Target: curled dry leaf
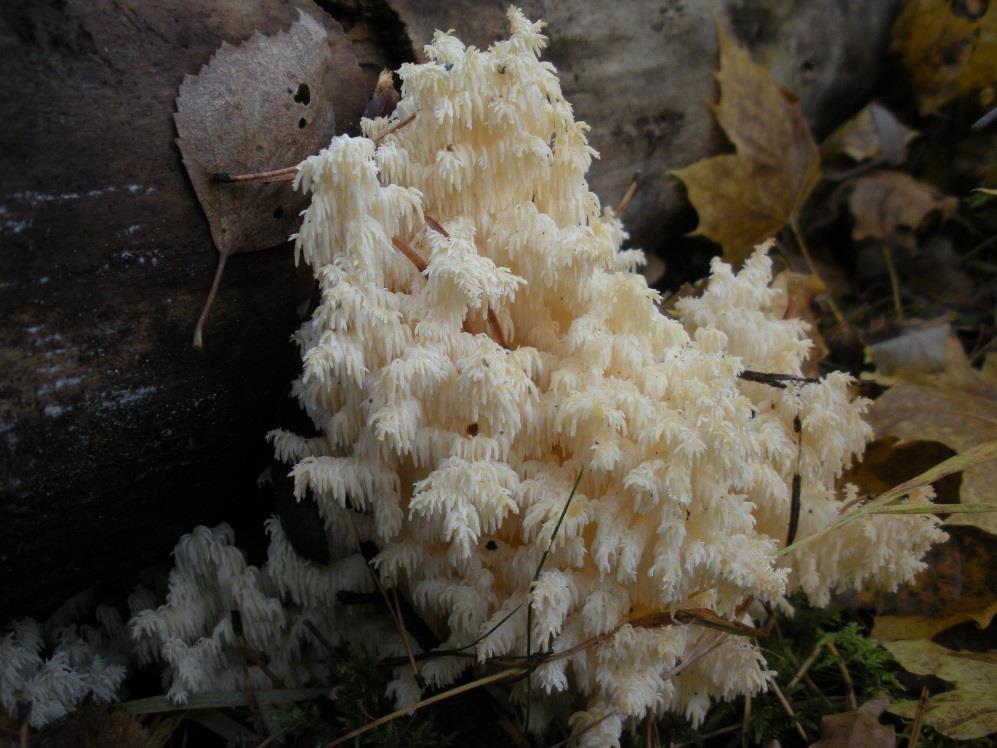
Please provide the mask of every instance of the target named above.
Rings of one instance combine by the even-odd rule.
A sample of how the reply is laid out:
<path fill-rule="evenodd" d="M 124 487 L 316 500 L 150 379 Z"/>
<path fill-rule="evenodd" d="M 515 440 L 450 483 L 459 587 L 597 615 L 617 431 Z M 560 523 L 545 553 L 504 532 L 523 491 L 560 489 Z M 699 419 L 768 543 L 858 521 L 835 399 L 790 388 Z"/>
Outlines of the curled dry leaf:
<path fill-rule="evenodd" d="M 841 153 L 858 162 L 876 159 L 883 162 L 898 165 L 906 160 L 908 146 L 920 133 L 906 126 L 889 110 L 874 101 L 836 130 L 822 143 L 821 150 L 826 157 Z"/>
<path fill-rule="evenodd" d="M 929 440 L 940 442 L 961 454 L 983 443 L 997 440 L 997 356 L 988 356 L 981 371 L 972 367 L 957 337 L 951 336 L 945 341 L 946 367 L 938 373 L 926 373 L 898 370 L 889 375 L 878 373 L 872 375 L 874 379 L 890 388 L 875 401 L 869 412 L 869 420 L 878 437 L 894 436 L 905 441 Z M 997 503 L 997 461 L 987 461 L 965 469 L 960 495 L 961 503 Z M 997 512 L 951 515 L 947 524 L 969 524 L 997 534 Z"/>
<path fill-rule="evenodd" d="M 892 31 L 892 49 L 899 53 L 912 78 L 920 113 L 924 115 L 936 112 L 948 102 L 994 84 L 997 79 L 997 4 L 990 2 L 951 2 L 947 0 L 910 0 L 896 21 Z"/>
<path fill-rule="evenodd" d="M 956 686 L 953 690 L 934 695 L 927 699 L 924 722 L 945 736 L 958 740 L 982 738 L 997 731 L 997 651 L 983 652 L 954 651 L 928 641 L 918 640 L 888 642 L 884 645 L 905 669 L 917 675 L 933 675 Z M 888 712 L 912 719 L 917 708 L 917 700 L 895 702 L 888 707 Z"/>
<path fill-rule="evenodd" d="M 324 147 L 336 132 L 357 124 L 367 94 L 348 38 L 330 18 L 321 22 L 302 10 L 298 20 L 286 31 L 268 37 L 258 33 L 235 48 L 225 42 L 198 74 L 186 76 L 179 90 L 175 119 L 182 158 L 211 229 L 212 239 L 220 255 L 219 269 L 195 337 L 196 345 L 224 263 L 229 254 L 263 249 L 283 243 L 298 226 L 298 214 L 308 202 L 286 183 L 258 185 L 222 184 L 212 181 L 212 174 L 254 172 L 295 164 Z M 326 15 L 315 6 L 316 17 Z"/>
<path fill-rule="evenodd" d="M 946 366 L 946 343 L 951 331 L 947 320 L 937 321 L 907 320 L 899 323 L 902 327 L 899 334 L 869 345 L 868 355 L 875 364 L 877 372 L 886 375 L 899 371 L 930 374 L 943 371 Z"/>
<path fill-rule="evenodd" d="M 878 720 L 890 700 L 886 694 L 878 694 L 875 698 L 860 705 L 858 709 L 848 712 L 824 716 L 821 721 L 821 739 L 812 745 L 811 748 L 894 748 L 896 741 L 894 726 L 881 724 Z"/>
<path fill-rule="evenodd" d="M 855 180 L 849 204 L 856 221 L 852 233 L 853 240 L 869 238 L 884 239 L 894 234 L 901 228 L 916 229 L 928 214 L 937 209 L 945 219 L 953 217 L 958 205 L 957 198 L 946 195 L 932 185 L 918 181 L 902 171 L 882 170 Z"/>
<path fill-rule="evenodd" d="M 723 154 L 702 160 L 672 173 L 686 185 L 691 203 L 700 216 L 696 232 L 722 244 L 725 260 L 740 263 L 758 243 L 776 234 L 787 222 L 794 220 L 819 179 L 820 159 L 817 146 L 809 130 L 796 96 L 775 84 L 767 69 L 753 61 L 748 51 L 736 43 L 721 25 L 718 29 L 720 60 L 717 76 L 722 96 L 714 109 L 718 122 L 736 149 L 736 154 Z"/>

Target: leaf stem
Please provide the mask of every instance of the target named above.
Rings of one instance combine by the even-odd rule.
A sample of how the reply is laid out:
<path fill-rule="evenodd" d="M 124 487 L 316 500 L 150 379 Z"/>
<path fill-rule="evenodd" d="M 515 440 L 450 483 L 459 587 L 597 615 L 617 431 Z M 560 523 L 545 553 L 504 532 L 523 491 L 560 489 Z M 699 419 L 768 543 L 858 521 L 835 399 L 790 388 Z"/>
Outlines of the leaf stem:
<path fill-rule="evenodd" d="M 819 273 L 796 219 L 792 218 L 787 224 L 807 264 L 812 275 L 827 287 Z M 836 320 L 841 327 L 848 329 L 850 326 L 836 300 L 832 291 L 828 288 L 828 303 L 833 314 Z"/>
<path fill-rule="evenodd" d="M 228 253 L 223 252 L 219 252 L 219 258 L 212 284 L 198 320 L 194 331 L 193 344 L 194 348 L 199 350 L 203 348 L 203 331 L 211 308 L 220 286 L 220 281 L 227 261 Z"/>
<path fill-rule="evenodd" d="M 894 305 L 896 316 L 898 320 L 903 320 L 903 311 L 899 280 L 892 254 L 892 249 L 889 242 L 883 242 L 882 249 L 884 258 L 890 282 Z"/>

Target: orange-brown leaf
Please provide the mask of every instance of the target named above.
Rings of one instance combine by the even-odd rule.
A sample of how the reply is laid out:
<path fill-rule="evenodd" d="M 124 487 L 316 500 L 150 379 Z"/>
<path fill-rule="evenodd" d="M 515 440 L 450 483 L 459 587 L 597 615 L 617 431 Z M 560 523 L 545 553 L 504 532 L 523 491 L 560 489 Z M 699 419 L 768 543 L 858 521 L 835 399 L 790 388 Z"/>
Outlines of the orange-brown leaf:
<path fill-rule="evenodd" d="M 797 99 L 775 83 L 766 69 L 760 65 L 720 27 L 718 31 L 720 54 L 720 66 L 717 76 L 721 89 L 721 97 L 715 108 L 718 122 L 736 148 L 736 153 L 710 157 L 673 173 L 686 184 L 690 200 L 700 215 L 697 232 L 721 244 L 727 261 L 741 262 L 756 244 L 770 237 L 796 216 L 817 182 L 820 172 L 819 151 L 807 126 Z"/>
<path fill-rule="evenodd" d="M 913 80 L 919 110 L 922 115 L 935 112 L 950 101 L 974 92 L 997 81 L 997 3 L 953 3 L 946 0 L 910 0 L 894 25 L 892 35 L 892 48 L 899 53 Z"/>

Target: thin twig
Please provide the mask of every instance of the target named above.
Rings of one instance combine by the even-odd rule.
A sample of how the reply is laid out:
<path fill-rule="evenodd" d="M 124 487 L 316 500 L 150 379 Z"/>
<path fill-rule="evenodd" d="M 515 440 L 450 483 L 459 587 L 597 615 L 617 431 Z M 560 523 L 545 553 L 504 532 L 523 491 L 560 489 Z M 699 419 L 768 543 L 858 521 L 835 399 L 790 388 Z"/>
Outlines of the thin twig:
<path fill-rule="evenodd" d="M 531 657 L 532 599 L 532 587 L 536 583 L 553 546 L 554 541 L 583 476 L 584 466 L 579 470 L 571 490 L 551 535 L 548 545 L 541 557 L 534 574 L 528 591 L 527 608 L 526 641 L 526 658 L 528 664 Z M 532 669 L 527 671 L 527 697 L 523 733 L 527 732 L 531 714 L 532 690 Z"/>
<path fill-rule="evenodd" d="M 426 262 L 408 244 L 398 237 L 393 237 L 392 243 L 417 269 L 421 273 L 425 272 L 428 266 Z"/>
<path fill-rule="evenodd" d="M 806 674 L 810 668 L 817 660 L 823 647 L 823 642 L 819 642 L 810 655 L 804 661 L 797 672 L 788 684 L 786 689 L 791 689 L 796 686 L 799 682 Z"/>
<path fill-rule="evenodd" d="M 411 645 L 409 640 L 410 636 L 405 626 L 401 613 L 401 608 L 396 589 L 392 588 L 391 592 L 394 599 L 396 621 L 406 654 L 413 672 L 415 680 L 420 687 L 425 688 L 425 682 L 420 672 L 412 651 Z"/>
<path fill-rule="evenodd" d="M 411 123 L 416 118 L 416 113 L 413 114 L 390 127 L 382 133 L 370 139 L 375 143 L 379 143 L 386 137 L 396 132 Z"/>
<path fill-rule="evenodd" d="M 612 711 L 609 712 L 593 722 L 577 733 L 575 733 L 560 741 L 548 747 L 549 748 L 563 748 L 579 738 L 584 734 L 594 728 L 613 715 Z"/>
<path fill-rule="evenodd" d="M 930 693 L 928 687 L 924 686 L 922 688 L 914 718 L 911 735 L 907 748 L 917 748 L 923 726 L 926 710 L 927 701 Z"/>
<path fill-rule="evenodd" d="M 831 639 L 826 639 L 825 645 L 836 661 L 840 672 L 847 688 L 847 702 L 850 710 L 858 710 L 858 705 L 853 682 L 844 660 L 839 651 Z"/>
<path fill-rule="evenodd" d="M 501 325 L 496 314 L 490 306 L 486 311 L 486 316 L 492 338 L 503 348 L 509 350 L 509 345 L 502 330 Z M 446 238 L 450 238 L 450 234 L 446 230 L 441 224 L 429 215 L 424 215 L 424 221 L 429 227 Z"/>
<path fill-rule="evenodd" d="M 884 258 L 890 282 L 894 305 L 895 314 L 898 320 L 903 320 L 903 312 L 901 294 L 899 280 L 892 254 L 892 249 L 889 242 L 883 242 L 882 249 Z"/>
<path fill-rule="evenodd" d="M 792 219 L 788 224 L 791 232 L 808 266 L 811 273 L 824 285 L 830 289 L 822 279 L 818 271 L 805 240 L 796 220 Z M 828 304 L 835 318 L 840 326 L 846 329 L 850 327 L 832 292 L 828 289 Z"/>
<path fill-rule="evenodd" d="M 750 731 L 750 722 L 752 699 L 750 694 L 746 694 L 744 698 L 744 707 L 742 724 L 741 729 L 741 742 L 742 748 L 748 748 Z"/>
<path fill-rule="evenodd" d="M 337 656 L 334 648 L 330 641 L 326 638 L 311 620 L 306 619 L 304 625 L 327 651 L 329 653 L 330 659 L 336 659 Z"/>
<path fill-rule="evenodd" d="M 700 734 L 694 739 L 677 743 L 672 743 L 670 748 L 682 748 L 685 746 L 702 745 L 702 741 L 732 732 L 738 729 L 738 725 L 731 725 L 706 733 Z"/>
<path fill-rule="evenodd" d="M 633 177 L 626 191 L 614 211 L 614 215 L 619 219 L 632 201 L 637 192 L 641 175 L 639 171 Z"/>
<path fill-rule="evenodd" d="M 454 697 L 489 684 L 508 679 L 523 674 L 524 668 L 510 668 L 435 695 L 410 706 L 399 709 L 370 722 L 326 744 L 325 748 L 334 748 L 347 742 L 360 735 L 370 731 L 401 717 L 406 716 L 425 707 Z"/>
<path fill-rule="evenodd" d="M 780 689 L 773 677 L 769 682 L 778 700 L 787 714 L 793 721 L 797 731 L 806 743 L 810 742 L 807 734 L 792 707 Z"/>
<path fill-rule="evenodd" d="M 212 305 L 217 295 L 220 285 L 220 281 L 227 261 L 228 253 L 223 252 L 219 252 L 219 258 L 210 290 L 202 308 L 202 310 L 194 331 L 193 344 L 194 348 L 199 349 L 203 349 L 203 331 Z"/>
<path fill-rule="evenodd" d="M 769 386 L 781 389 L 785 389 L 788 383 L 811 384 L 820 381 L 815 378 L 811 378 L 789 374 L 763 372 L 745 369 L 740 372 L 737 376 L 742 380 L 765 384 Z"/>

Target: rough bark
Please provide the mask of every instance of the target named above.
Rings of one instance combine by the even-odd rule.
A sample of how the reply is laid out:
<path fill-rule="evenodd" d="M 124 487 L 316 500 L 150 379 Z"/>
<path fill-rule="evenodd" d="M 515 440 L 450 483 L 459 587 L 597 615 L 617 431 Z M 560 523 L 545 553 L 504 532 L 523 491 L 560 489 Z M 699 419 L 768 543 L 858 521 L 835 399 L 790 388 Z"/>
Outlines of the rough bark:
<path fill-rule="evenodd" d="M 164 557 L 179 535 L 194 525 L 246 513 L 254 498 L 255 475 L 268 463 L 263 437 L 279 394 L 295 371 L 286 340 L 297 324 L 296 308 L 309 293 L 310 279 L 294 269 L 288 247 L 230 258 L 203 352 L 190 347 L 192 326 L 209 285 L 216 257 L 210 234 L 174 144 L 173 103 L 184 74 L 196 73 L 223 41 L 237 44 L 255 33 L 286 29 L 297 16 L 298 0 L 10 1 L 0 8 L 0 399 L 0 606 L 1 618 L 38 610 L 105 576 Z M 529 1 L 523 10 L 550 22 L 550 54 L 580 118 L 594 125 L 590 140 L 602 154 L 590 182 L 607 204 L 618 201 L 635 171 L 644 173 L 643 185 L 627 215 L 637 243 L 658 250 L 681 223 L 682 193 L 668 172 L 723 147 L 706 104 L 714 95 L 716 3 L 711 0 L 623 0 L 611 3 Z M 898 1 L 862 3 L 839 0 L 738 0 L 724 5 L 719 15 L 773 67 L 779 79 L 801 91 L 808 116 L 820 134 L 861 104 L 885 50 L 884 39 Z M 506 33 L 503 2 L 380 0 L 357 3 L 324 2 L 330 23 L 342 22 L 371 89 L 379 68 L 416 57 L 435 28 L 451 28 L 479 47 Z"/>

